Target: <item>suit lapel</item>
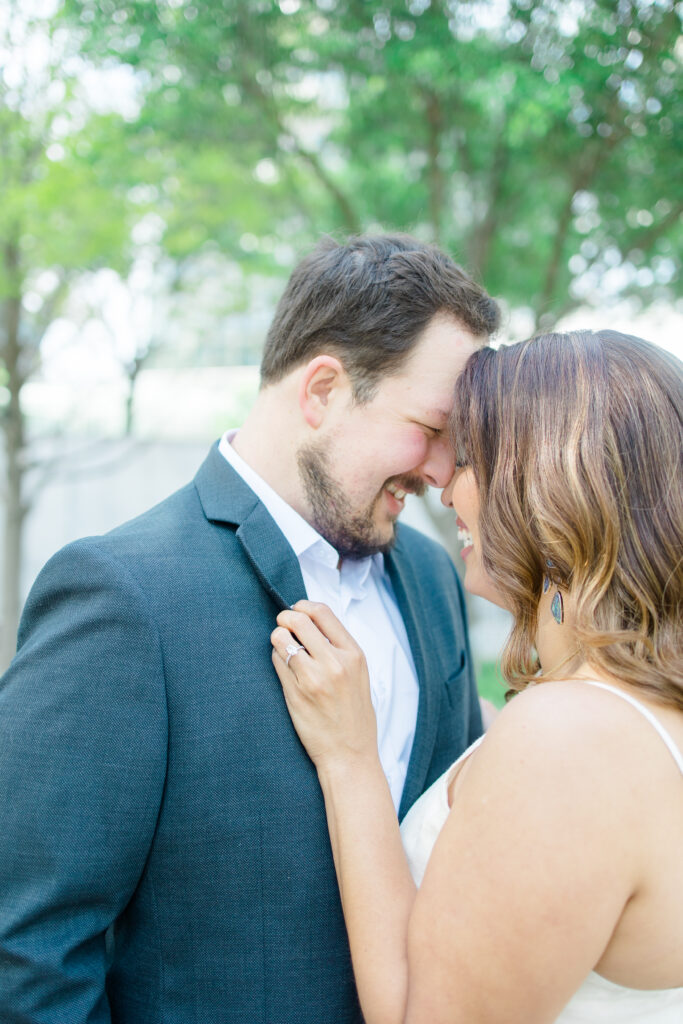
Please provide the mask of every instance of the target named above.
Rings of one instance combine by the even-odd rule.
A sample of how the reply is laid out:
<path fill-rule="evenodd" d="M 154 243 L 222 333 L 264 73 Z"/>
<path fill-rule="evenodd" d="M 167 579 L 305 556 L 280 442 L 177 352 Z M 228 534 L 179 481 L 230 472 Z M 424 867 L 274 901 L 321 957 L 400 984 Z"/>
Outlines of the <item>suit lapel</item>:
<path fill-rule="evenodd" d="M 298 561 L 291 547 L 265 507 L 244 481 L 220 453 L 216 444 L 212 448 L 197 474 L 194 482 L 204 513 L 209 521 L 237 526 L 237 536 L 260 582 L 280 609 L 290 606 L 307 595 Z"/>
<path fill-rule="evenodd" d="M 212 447 L 194 482 L 205 516 L 212 522 L 236 526 L 238 539 L 260 582 L 279 608 L 288 607 L 307 595 L 298 561 L 292 549 L 263 504 L 219 452 L 217 444 Z M 405 625 L 417 673 L 420 688 L 416 732 L 399 813 L 401 819 L 423 789 L 437 735 L 441 695 L 435 683 L 441 675 L 432 640 L 428 634 L 428 622 L 423 593 L 412 561 L 402 549 L 400 528 L 396 545 L 384 559 Z"/>
<path fill-rule="evenodd" d="M 258 502 L 250 515 L 238 528 L 237 535 L 261 583 L 281 610 L 290 606 L 307 596 L 298 560 L 289 544 L 262 503 Z"/>
<path fill-rule="evenodd" d="M 439 672 L 432 646 L 427 630 L 428 624 L 424 604 L 424 597 L 413 565 L 402 550 L 399 531 L 399 538 L 394 549 L 384 558 L 405 625 L 417 673 L 419 686 L 419 697 L 416 730 L 399 812 L 401 819 L 423 790 L 436 738 L 440 709 L 440 693 L 433 683 Z"/>

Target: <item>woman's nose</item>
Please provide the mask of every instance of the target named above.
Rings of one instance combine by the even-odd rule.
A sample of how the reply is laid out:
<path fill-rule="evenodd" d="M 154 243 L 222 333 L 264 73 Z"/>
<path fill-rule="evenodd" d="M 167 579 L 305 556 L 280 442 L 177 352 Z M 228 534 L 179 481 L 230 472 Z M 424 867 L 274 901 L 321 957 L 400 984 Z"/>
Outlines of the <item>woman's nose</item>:
<path fill-rule="evenodd" d="M 446 507 L 452 507 L 452 498 L 455 474 L 453 474 L 450 480 L 443 489 L 441 496 L 441 502 Z"/>

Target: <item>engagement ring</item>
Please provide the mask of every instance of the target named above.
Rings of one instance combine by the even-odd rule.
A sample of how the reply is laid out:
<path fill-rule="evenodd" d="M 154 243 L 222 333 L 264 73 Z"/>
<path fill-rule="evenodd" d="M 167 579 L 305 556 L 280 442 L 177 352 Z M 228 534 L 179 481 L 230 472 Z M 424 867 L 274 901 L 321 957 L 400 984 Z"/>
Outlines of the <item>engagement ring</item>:
<path fill-rule="evenodd" d="M 304 649 L 303 645 L 291 643 L 286 646 L 285 651 L 287 656 L 285 660 L 288 667 L 291 658 L 300 651 Z"/>

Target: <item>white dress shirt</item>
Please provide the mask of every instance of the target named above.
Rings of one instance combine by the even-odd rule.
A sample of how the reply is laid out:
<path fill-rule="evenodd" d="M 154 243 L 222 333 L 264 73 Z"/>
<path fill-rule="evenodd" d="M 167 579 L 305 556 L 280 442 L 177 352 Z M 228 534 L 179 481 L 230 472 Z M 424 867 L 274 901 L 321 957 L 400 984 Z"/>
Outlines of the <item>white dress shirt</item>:
<path fill-rule="evenodd" d="M 396 809 L 400 804 L 415 732 L 419 692 L 416 672 L 405 627 L 381 553 L 359 560 L 341 559 L 335 549 L 264 481 L 236 452 L 231 443 L 237 432 L 231 429 L 220 440 L 219 451 L 262 502 L 292 548 L 299 562 L 307 595 L 310 600 L 327 604 L 363 650 L 368 664 L 372 701 L 377 719 L 379 754 Z"/>

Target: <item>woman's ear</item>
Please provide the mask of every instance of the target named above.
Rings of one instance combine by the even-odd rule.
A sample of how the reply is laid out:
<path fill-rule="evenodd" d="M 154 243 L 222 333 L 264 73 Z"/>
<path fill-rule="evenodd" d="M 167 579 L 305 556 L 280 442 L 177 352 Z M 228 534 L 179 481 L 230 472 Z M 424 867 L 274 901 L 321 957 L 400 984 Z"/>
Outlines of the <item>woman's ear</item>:
<path fill-rule="evenodd" d="M 342 364 L 337 358 L 327 355 L 320 355 L 311 360 L 304 368 L 300 378 L 298 396 L 300 408 L 307 423 L 316 430 L 321 425 L 334 398 L 349 387 L 349 380 Z"/>

